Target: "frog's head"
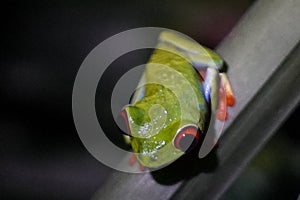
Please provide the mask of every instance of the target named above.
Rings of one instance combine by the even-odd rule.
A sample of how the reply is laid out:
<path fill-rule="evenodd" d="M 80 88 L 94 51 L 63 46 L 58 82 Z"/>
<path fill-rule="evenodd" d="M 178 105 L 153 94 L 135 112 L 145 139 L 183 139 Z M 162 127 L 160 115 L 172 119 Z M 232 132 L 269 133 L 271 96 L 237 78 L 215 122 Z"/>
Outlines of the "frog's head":
<path fill-rule="evenodd" d="M 197 125 L 192 123 L 182 123 L 181 121 L 179 109 L 171 109 L 167 110 L 158 104 L 150 105 L 146 102 L 141 101 L 139 104 L 126 106 L 123 110 L 121 114 L 125 120 L 128 128 L 128 133 L 131 137 L 131 145 L 134 152 L 137 153 L 137 158 L 142 165 L 149 168 L 157 168 L 162 167 L 174 161 L 188 151 L 195 147 L 199 139 L 199 130 Z"/>

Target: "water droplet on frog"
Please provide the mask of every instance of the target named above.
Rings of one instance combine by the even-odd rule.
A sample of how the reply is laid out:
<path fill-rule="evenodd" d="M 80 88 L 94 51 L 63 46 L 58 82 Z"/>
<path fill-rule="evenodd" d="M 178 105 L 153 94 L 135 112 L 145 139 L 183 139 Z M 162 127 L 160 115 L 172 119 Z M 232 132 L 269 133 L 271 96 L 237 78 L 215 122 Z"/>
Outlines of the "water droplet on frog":
<path fill-rule="evenodd" d="M 152 160 L 156 161 L 158 158 L 156 155 L 153 154 L 150 156 Z"/>

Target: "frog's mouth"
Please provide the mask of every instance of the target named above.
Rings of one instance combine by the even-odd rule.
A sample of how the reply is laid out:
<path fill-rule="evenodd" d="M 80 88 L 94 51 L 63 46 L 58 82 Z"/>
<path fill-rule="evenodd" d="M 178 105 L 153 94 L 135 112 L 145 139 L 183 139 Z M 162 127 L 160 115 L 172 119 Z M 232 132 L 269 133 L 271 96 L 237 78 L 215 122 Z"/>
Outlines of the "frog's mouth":
<path fill-rule="evenodd" d="M 169 143 L 157 150 L 153 150 L 152 152 L 142 152 L 137 154 L 137 158 L 140 163 L 141 164 L 146 167 L 149 168 L 155 168 L 155 169 L 164 167 L 170 164 L 176 160 L 184 154 L 185 153 L 180 150 L 176 149 L 171 142 Z"/>

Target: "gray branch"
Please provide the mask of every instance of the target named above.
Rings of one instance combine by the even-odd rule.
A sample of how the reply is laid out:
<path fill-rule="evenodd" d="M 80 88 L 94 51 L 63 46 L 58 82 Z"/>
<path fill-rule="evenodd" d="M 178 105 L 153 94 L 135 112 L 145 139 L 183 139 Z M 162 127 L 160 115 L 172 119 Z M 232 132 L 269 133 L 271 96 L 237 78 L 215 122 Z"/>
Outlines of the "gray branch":
<path fill-rule="evenodd" d="M 230 67 L 228 72 L 236 97 L 236 105 L 229 111 L 230 115 L 225 127 L 225 132 L 220 141 L 219 148 L 214 152 L 215 156 L 209 155 L 202 163 L 208 162 L 207 166 L 216 166 L 209 170 L 199 169 L 198 173 L 191 177 L 171 183 L 161 183 L 154 178 L 153 174 L 127 174 L 115 171 L 110 178 L 99 190 L 95 195 L 93 199 L 132 199 L 216 199 L 220 198 L 255 154 L 261 149 L 300 101 L 299 87 L 300 83 L 300 45 L 298 45 L 300 37 L 300 1 L 296 0 L 261 0 L 256 2 L 217 49 L 226 61 Z M 182 170 L 189 171 L 189 166 L 194 163 L 186 163 Z M 217 158 L 217 165 L 213 160 Z M 178 176 L 175 172 L 172 176 Z"/>

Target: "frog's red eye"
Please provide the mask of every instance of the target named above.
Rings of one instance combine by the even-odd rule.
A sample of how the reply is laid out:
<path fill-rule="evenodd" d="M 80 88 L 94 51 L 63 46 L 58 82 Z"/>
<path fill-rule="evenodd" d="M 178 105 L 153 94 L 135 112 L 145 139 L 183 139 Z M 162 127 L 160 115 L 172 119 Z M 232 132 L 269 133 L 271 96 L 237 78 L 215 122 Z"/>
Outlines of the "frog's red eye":
<path fill-rule="evenodd" d="M 199 136 L 198 127 L 197 127 L 193 125 L 189 125 L 180 129 L 177 133 L 174 140 L 174 146 L 178 149 L 183 150 L 181 151 L 187 152 L 189 151 L 196 146 L 199 140 Z"/>
<path fill-rule="evenodd" d="M 123 119 L 124 120 L 119 121 L 121 122 L 120 127 L 120 128 L 124 133 L 125 134 L 129 135 L 130 136 L 131 136 L 131 132 L 129 126 L 128 118 L 126 110 L 124 110 L 126 109 L 122 110 L 120 114 Z"/>

